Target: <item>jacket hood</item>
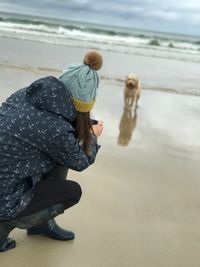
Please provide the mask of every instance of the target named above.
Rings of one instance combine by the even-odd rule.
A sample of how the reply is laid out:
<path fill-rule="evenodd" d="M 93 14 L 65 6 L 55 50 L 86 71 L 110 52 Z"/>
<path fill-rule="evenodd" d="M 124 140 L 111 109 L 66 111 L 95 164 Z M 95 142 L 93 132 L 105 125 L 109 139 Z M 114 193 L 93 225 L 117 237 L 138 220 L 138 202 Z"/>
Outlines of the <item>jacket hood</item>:
<path fill-rule="evenodd" d="M 76 111 L 74 106 L 71 100 L 70 93 L 66 89 L 62 82 L 61 82 L 56 78 L 52 76 L 47 76 L 49 77 L 42 78 L 34 82 L 28 87 L 27 88 L 26 93 L 26 97 L 25 95 L 26 100 L 36 107 L 45 110 L 50 111 L 56 114 L 61 115 L 66 119 L 71 122 L 75 120 L 76 116 Z"/>

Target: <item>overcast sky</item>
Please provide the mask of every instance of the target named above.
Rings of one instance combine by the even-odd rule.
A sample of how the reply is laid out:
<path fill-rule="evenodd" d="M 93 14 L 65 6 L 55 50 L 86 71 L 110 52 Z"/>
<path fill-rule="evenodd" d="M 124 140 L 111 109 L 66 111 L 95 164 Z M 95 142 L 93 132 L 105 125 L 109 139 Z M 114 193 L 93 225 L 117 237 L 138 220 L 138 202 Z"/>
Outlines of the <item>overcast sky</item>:
<path fill-rule="evenodd" d="M 0 0 L 0 11 L 15 12 L 20 13 L 51 16 L 59 18 L 96 23 L 144 29 L 191 34 L 200 35 L 200 0 L 133 0 L 73 0 Z"/>

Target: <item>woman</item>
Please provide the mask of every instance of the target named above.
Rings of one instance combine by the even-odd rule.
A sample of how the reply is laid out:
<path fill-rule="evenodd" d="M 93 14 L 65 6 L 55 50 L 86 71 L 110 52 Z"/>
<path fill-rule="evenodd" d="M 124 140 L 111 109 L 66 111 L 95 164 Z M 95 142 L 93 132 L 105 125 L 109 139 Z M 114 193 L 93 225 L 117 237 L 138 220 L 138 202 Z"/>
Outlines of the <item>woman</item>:
<path fill-rule="evenodd" d="M 0 108 L 0 252 L 6 251 L 15 247 L 16 243 L 7 236 L 15 227 L 27 229 L 27 235 L 44 235 L 50 238 L 60 240 L 67 240 L 74 239 L 74 233 L 60 228 L 53 218 L 64 212 L 64 210 L 78 203 L 81 196 L 81 189 L 78 183 L 66 179 L 68 168 L 81 172 L 94 162 L 99 148 L 97 140 L 103 130 L 103 122 L 97 122 L 96 126 L 90 118 L 90 112 L 95 102 L 99 80 L 97 72 L 102 66 L 102 58 L 99 53 L 92 51 L 85 55 L 83 64 L 71 64 L 59 79 L 50 76 L 35 81 L 31 85 L 16 92 L 5 101 Z"/>

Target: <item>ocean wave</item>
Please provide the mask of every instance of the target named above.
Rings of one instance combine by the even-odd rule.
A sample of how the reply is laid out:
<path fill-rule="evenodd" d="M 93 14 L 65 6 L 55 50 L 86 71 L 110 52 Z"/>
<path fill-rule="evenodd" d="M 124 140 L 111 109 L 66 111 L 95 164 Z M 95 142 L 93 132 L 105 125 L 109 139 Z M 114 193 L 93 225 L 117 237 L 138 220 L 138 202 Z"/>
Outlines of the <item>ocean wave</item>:
<path fill-rule="evenodd" d="M 24 16 L 2 16 L 0 13 L 0 36 L 12 37 L 31 40 L 34 41 L 40 41 L 53 44 L 69 45 L 69 40 L 82 41 L 82 46 L 90 46 L 92 42 L 100 49 L 115 51 L 125 53 L 135 53 L 135 48 L 142 49 L 144 55 L 151 54 L 149 51 L 160 52 L 167 52 L 166 57 L 168 57 L 170 51 L 171 55 L 178 59 L 195 61 L 196 62 L 200 62 L 200 44 L 198 39 L 188 37 L 188 41 L 186 40 L 186 36 L 178 37 L 161 33 L 160 34 L 153 32 L 145 32 L 127 29 L 114 28 L 96 25 L 82 24 L 56 20 Z M 160 54 L 157 53 L 157 56 L 164 56 Z M 75 41 L 72 45 L 76 45 Z"/>

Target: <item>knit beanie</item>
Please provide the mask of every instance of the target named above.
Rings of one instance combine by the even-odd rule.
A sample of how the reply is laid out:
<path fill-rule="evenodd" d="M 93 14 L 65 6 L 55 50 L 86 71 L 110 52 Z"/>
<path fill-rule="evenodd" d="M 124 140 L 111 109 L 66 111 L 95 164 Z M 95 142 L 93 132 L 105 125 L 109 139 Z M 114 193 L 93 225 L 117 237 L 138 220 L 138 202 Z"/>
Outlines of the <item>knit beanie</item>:
<path fill-rule="evenodd" d="M 85 56 L 82 64 L 73 64 L 69 65 L 67 69 L 64 72 L 58 79 L 64 84 L 66 89 L 71 93 L 71 98 L 76 110 L 80 112 L 88 112 L 93 108 L 97 94 L 97 90 L 99 83 L 99 77 L 96 71 L 101 68 L 103 61 L 101 54 L 95 51 L 89 51 Z"/>

